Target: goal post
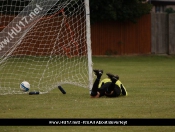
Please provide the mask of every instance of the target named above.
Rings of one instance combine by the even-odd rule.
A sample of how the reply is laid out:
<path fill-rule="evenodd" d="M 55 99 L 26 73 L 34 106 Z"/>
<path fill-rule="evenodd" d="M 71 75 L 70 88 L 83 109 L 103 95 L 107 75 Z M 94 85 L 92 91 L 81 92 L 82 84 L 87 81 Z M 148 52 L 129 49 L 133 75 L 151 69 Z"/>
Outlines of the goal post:
<path fill-rule="evenodd" d="M 92 71 L 93 73 L 92 69 L 93 71 L 92 67 L 93 67 L 92 61 L 92 57 L 91 42 L 91 37 L 90 22 L 90 15 L 89 4 L 89 0 L 85 0 L 86 10 L 86 33 L 87 45 L 88 59 L 89 74 L 89 88 L 90 92 L 93 85 L 93 78 Z"/>
<path fill-rule="evenodd" d="M 0 9 L 2 13 L 0 15 L 0 82 L 0 95 L 11 94 L 23 94 L 19 87 L 20 83 L 27 80 L 30 84 L 30 91 L 40 91 L 40 93 L 46 93 L 58 87 L 58 85 L 69 84 L 91 89 L 93 81 L 92 68 L 92 55 L 91 46 L 90 23 L 89 0 L 29 0 L 25 1 L 13 0 L 14 1 L 9 0 L 0 2 Z"/>

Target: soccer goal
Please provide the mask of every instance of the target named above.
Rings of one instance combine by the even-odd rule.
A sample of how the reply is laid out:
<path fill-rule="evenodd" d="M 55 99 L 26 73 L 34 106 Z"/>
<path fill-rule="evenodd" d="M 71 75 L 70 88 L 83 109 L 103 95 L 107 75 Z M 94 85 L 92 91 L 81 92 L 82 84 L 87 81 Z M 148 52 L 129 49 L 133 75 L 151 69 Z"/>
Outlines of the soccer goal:
<path fill-rule="evenodd" d="M 27 80 L 30 84 L 30 91 L 40 91 L 40 93 L 46 93 L 63 84 L 70 84 L 90 89 L 92 86 L 92 82 L 93 78 L 92 73 L 91 45 L 90 36 L 90 27 L 89 4 L 89 0 L 5 0 L 0 2 L 0 12 L 1 10 L 0 19 L 0 95 L 11 94 L 23 94 L 19 87 L 20 83 Z"/>

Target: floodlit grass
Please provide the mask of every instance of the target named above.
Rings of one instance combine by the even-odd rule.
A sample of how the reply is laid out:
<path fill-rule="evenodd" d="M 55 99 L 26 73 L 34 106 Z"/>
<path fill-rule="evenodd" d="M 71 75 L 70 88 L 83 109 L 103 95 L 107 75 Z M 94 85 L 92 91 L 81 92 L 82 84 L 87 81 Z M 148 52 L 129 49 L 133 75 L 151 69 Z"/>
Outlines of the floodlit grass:
<path fill-rule="evenodd" d="M 87 89 L 70 85 L 63 85 L 62 87 L 66 90 L 67 94 L 63 95 L 57 88 L 53 90 L 47 94 L 39 95 L 1 95 L 0 98 L 1 105 L 0 106 L 0 118 L 175 118 L 175 111 L 174 113 L 175 105 L 175 67 L 175 56 L 125 56 L 121 57 L 93 57 L 94 68 L 99 69 L 103 69 L 105 74 L 107 72 L 109 72 L 120 75 L 120 79 L 127 89 L 129 95 L 127 97 L 111 98 L 104 98 L 93 99 L 89 97 L 89 90 Z M 157 132 L 164 131 L 173 132 L 175 129 L 175 127 L 158 127 L 154 126 L 150 127 L 146 126 L 130 127 L 115 127 L 117 126 L 109 127 L 103 126 L 105 127 L 96 126 L 90 127 L 86 126 L 78 127 L 69 127 L 71 126 L 63 127 L 42 127 L 38 126 L 34 127 L 20 126 L 12 126 L 8 127 L 2 126 L 0 131 L 5 132 L 18 132 L 22 131 L 29 132 L 43 132 L 70 131 L 72 132 L 77 131 L 82 132 L 80 131 L 88 132 L 93 131 L 97 132 L 114 131 L 135 132 L 139 131 L 145 132 L 152 131 Z M 106 76 L 104 73 L 103 77 L 104 79 Z"/>

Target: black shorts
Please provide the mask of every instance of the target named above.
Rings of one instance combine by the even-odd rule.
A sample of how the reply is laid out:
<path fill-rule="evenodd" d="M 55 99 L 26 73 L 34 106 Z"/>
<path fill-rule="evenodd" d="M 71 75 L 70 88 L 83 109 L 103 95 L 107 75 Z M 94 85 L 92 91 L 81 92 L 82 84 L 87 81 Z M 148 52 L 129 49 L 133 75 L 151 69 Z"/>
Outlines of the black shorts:
<path fill-rule="evenodd" d="M 109 87 L 112 82 L 108 82 L 104 84 L 98 89 L 99 94 L 100 92 L 100 98 L 102 96 L 113 97 L 117 97 L 121 94 L 121 90 L 119 86 L 115 84 L 114 91 L 112 95 L 106 95 L 105 92 L 106 92 L 108 87 Z"/>

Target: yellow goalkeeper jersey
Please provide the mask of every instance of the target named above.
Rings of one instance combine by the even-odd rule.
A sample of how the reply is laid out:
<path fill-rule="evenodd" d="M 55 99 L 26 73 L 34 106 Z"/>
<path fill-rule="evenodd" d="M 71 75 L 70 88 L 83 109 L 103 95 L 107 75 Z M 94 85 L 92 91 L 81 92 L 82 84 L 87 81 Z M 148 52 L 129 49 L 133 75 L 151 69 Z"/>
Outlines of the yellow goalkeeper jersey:
<path fill-rule="evenodd" d="M 121 90 L 121 95 L 127 96 L 128 94 L 125 87 L 124 86 L 119 79 L 118 82 L 117 80 L 115 84 L 119 86 Z M 104 83 L 104 84 L 108 82 L 113 82 L 108 78 L 103 79 L 100 83 L 99 82 L 98 88 L 101 88 L 102 84 Z"/>
<path fill-rule="evenodd" d="M 103 82 L 104 83 L 110 82 L 112 81 L 108 78 L 103 79 L 99 84 L 98 87 L 100 88 Z M 122 84 L 120 80 L 118 80 L 118 82 L 117 80 L 115 84 L 119 86 L 121 89 L 121 84 Z"/>

